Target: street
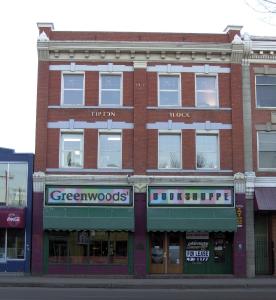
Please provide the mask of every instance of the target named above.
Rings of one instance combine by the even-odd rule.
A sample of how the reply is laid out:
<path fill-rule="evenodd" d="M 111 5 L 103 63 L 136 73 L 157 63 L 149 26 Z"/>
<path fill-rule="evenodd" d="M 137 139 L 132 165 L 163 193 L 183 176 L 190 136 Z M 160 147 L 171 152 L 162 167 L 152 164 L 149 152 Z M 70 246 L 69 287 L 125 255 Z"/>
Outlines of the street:
<path fill-rule="evenodd" d="M 3 288 L 0 288 L 0 300 L 47 300 L 51 299 L 66 300 L 76 299 L 80 300 L 93 299 L 114 299 L 119 300 L 123 299 L 148 300 L 146 299 L 155 300 L 163 300 L 167 299 L 176 300 L 184 299 L 195 300 L 201 299 L 208 300 L 220 299 L 227 300 L 242 300 L 247 299 L 254 300 L 261 299 L 270 300 L 275 299 L 276 288 L 270 289 L 221 289 L 217 290 L 211 289 L 179 290 L 171 289 L 167 290 L 151 289 L 106 289 L 62 288 L 20 288 L 7 287 Z"/>

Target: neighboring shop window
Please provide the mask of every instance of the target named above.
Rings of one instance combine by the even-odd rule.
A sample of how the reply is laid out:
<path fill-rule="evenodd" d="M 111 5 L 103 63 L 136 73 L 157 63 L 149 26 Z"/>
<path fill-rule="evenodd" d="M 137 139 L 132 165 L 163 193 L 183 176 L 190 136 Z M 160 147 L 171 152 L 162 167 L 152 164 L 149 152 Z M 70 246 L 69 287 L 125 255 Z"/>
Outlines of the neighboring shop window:
<path fill-rule="evenodd" d="M 67 105 L 83 105 L 84 101 L 84 75 L 82 74 L 63 74 L 63 85 L 62 104 Z"/>
<path fill-rule="evenodd" d="M 173 134 L 159 133 L 158 157 L 158 167 L 161 169 L 165 168 L 168 169 L 177 168 L 181 168 L 181 134 Z"/>
<path fill-rule="evenodd" d="M 25 231 L 22 229 L 0 229 L 0 261 L 5 260 L 24 259 L 25 255 Z"/>
<path fill-rule="evenodd" d="M 208 261 L 210 256 L 210 252 L 209 248 L 210 246 L 209 234 L 207 233 L 200 233 L 196 232 L 198 233 L 186 233 L 186 261 L 190 263 L 203 263 Z"/>
<path fill-rule="evenodd" d="M 215 76 L 211 76 L 197 75 L 196 78 L 196 106 L 199 107 L 216 107 L 218 106 L 217 85 L 217 77 Z"/>
<path fill-rule="evenodd" d="M 276 107 L 276 101 L 275 97 L 276 91 L 276 76 L 268 75 L 257 75 L 256 78 L 256 106 L 259 107 Z"/>
<path fill-rule="evenodd" d="M 259 169 L 275 169 L 276 167 L 276 133 L 274 132 L 259 132 L 258 135 L 258 146 L 259 156 L 258 161 L 259 165 Z"/>
<path fill-rule="evenodd" d="M 114 105 L 118 106 L 122 104 L 122 75 L 120 74 L 111 74 L 113 75 L 107 74 L 101 74 L 101 78 L 100 99 L 100 105 Z"/>
<path fill-rule="evenodd" d="M 99 143 L 98 164 L 99 168 L 122 168 L 122 138 L 121 133 L 105 133 L 101 132 L 99 135 Z"/>
<path fill-rule="evenodd" d="M 218 163 L 218 135 L 216 134 L 197 134 L 196 137 L 196 161 L 197 169 L 217 169 L 219 168 Z"/>
<path fill-rule="evenodd" d="M 88 264 L 127 264 L 128 258 L 128 232 L 117 232 L 85 231 L 77 231 L 75 232 L 57 232 L 49 235 L 49 262 L 54 263 Z"/>
<path fill-rule="evenodd" d="M 224 233 L 214 233 L 213 237 L 214 245 L 214 252 L 213 256 L 214 262 L 220 263 L 224 263 L 225 261 L 225 257 L 226 241 L 226 237 Z"/>
<path fill-rule="evenodd" d="M 180 98 L 181 100 L 180 93 L 180 76 L 178 75 L 159 75 L 159 106 L 180 106 Z"/>
<path fill-rule="evenodd" d="M 83 134 L 81 133 L 62 133 L 61 136 L 61 167 L 68 168 L 79 168 L 83 166 Z"/>
<path fill-rule="evenodd" d="M 0 163 L 0 205 L 4 205 L 16 207 L 22 207 L 26 206 L 27 202 L 27 191 L 28 171 L 28 167 L 27 163 Z"/>

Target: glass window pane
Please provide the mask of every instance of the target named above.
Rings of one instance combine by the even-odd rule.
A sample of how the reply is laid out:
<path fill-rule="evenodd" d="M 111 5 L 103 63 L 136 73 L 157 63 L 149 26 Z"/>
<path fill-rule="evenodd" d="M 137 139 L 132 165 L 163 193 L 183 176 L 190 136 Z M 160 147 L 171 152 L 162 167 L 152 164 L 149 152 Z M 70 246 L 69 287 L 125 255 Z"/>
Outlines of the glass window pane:
<path fill-rule="evenodd" d="M 84 76 L 80 74 L 65 74 L 63 75 L 64 83 L 64 88 L 67 89 L 83 89 L 83 82 Z"/>
<path fill-rule="evenodd" d="M 121 75 L 101 75 L 101 83 L 102 89 L 120 89 L 121 83 Z"/>
<path fill-rule="evenodd" d="M 181 156 L 180 158 L 181 150 L 181 136 L 179 135 L 170 135 L 160 134 L 159 137 L 159 152 L 158 156 L 159 164 L 159 168 L 180 168 Z"/>
<path fill-rule="evenodd" d="M 151 234 L 151 263 L 154 264 L 163 264 L 164 256 L 164 233 L 158 232 L 156 232 Z"/>
<path fill-rule="evenodd" d="M 8 183 L 8 176 L 9 178 L 8 169 L 8 164 L 6 163 L 0 163 L 0 205 L 6 205 L 8 198 L 8 189 L 7 191 Z"/>
<path fill-rule="evenodd" d="M 6 247 L 5 243 L 5 239 L 6 229 L 0 228 L 0 261 L 2 261 L 6 259 L 5 249 Z"/>
<path fill-rule="evenodd" d="M 197 106 L 200 107 L 216 107 L 217 105 L 217 97 L 216 92 L 208 91 L 197 91 Z"/>
<path fill-rule="evenodd" d="M 81 134 L 62 134 L 62 154 L 61 159 L 62 167 L 82 167 L 83 163 L 83 135 Z"/>
<path fill-rule="evenodd" d="M 214 76 L 196 76 L 196 84 L 197 90 L 216 90 L 216 77 Z"/>
<path fill-rule="evenodd" d="M 49 236 L 49 263 L 66 263 L 67 261 L 68 252 L 67 245 L 67 232 L 58 231 L 56 232 L 51 232 Z"/>
<path fill-rule="evenodd" d="M 110 235 L 109 251 L 110 259 L 110 263 L 117 264 L 127 264 L 128 262 L 128 233 L 126 232 L 111 232 Z"/>
<path fill-rule="evenodd" d="M 83 90 L 64 90 L 64 104 L 72 105 L 74 104 L 78 105 L 83 104 Z"/>
<path fill-rule="evenodd" d="M 109 243 L 108 232 L 103 232 L 97 231 L 92 234 L 90 234 L 90 263 L 97 264 L 108 264 L 109 260 L 108 255 L 108 245 Z"/>
<path fill-rule="evenodd" d="M 271 84 L 276 85 L 276 76 L 272 76 L 267 75 L 263 76 L 256 76 L 256 83 L 259 84 Z"/>
<path fill-rule="evenodd" d="M 276 168 L 276 134 L 271 132 L 269 133 L 263 132 L 259 132 L 258 134 L 259 148 L 259 167 L 262 168 Z"/>
<path fill-rule="evenodd" d="M 101 104 L 106 105 L 119 105 L 120 103 L 120 90 L 116 91 L 114 91 L 102 90 L 101 95 Z"/>
<path fill-rule="evenodd" d="M 159 76 L 159 80 L 160 90 L 178 90 L 179 88 L 179 76 Z"/>
<path fill-rule="evenodd" d="M 122 147 L 121 134 L 100 134 L 99 139 L 99 167 L 102 168 L 120 168 L 121 166 L 122 155 L 121 150 Z"/>
<path fill-rule="evenodd" d="M 215 135 L 197 135 L 196 138 L 196 142 L 197 164 L 197 168 L 203 168 L 214 169 L 218 168 L 218 149 L 217 136 Z"/>
<path fill-rule="evenodd" d="M 25 233 L 23 229 L 7 229 L 7 258 L 10 259 L 24 259 L 25 253 Z"/>
<path fill-rule="evenodd" d="M 160 91 L 160 105 L 179 105 L 179 96 L 178 91 Z"/>
<path fill-rule="evenodd" d="M 257 100 L 257 106 L 262 107 L 276 107 L 276 85 L 261 85 L 257 86 L 256 94 Z"/>
<path fill-rule="evenodd" d="M 9 201 L 9 205 L 14 206 L 26 206 L 27 200 L 27 192 L 28 170 L 28 165 L 25 163 L 10 163 L 9 166 L 9 191 L 8 195 Z"/>
<path fill-rule="evenodd" d="M 259 152 L 259 168 L 266 168 L 270 169 L 272 168 L 276 168 L 276 154 L 275 150 L 274 152 L 265 151 L 267 152 Z"/>

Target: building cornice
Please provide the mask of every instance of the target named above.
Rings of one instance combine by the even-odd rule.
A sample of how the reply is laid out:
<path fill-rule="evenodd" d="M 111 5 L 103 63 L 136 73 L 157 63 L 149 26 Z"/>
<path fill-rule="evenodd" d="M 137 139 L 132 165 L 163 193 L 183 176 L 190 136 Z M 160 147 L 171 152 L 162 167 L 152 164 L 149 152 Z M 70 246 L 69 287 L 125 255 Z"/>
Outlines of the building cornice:
<path fill-rule="evenodd" d="M 38 39 L 37 46 L 39 60 L 62 61 L 108 61 L 110 62 L 125 61 L 137 62 L 142 61 L 171 61 L 185 61 L 210 62 L 215 62 L 226 63 L 233 62 L 235 63 L 240 61 L 243 50 L 243 43 L 209 43 L 175 42 L 136 42 L 118 41 L 114 42 L 110 41 L 48 41 Z"/>

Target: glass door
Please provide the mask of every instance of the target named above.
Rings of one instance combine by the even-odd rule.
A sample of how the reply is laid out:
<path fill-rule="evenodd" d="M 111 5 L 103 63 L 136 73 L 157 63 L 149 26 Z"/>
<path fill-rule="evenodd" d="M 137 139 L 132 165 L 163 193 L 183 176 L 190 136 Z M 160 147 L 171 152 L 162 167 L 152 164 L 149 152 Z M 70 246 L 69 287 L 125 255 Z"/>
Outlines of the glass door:
<path fill-rule="evenodd" d="M 155 233 L 151 233 L 150 246 L 150 273 L 156 274 L 161 273 L 161 274 L 165 273 L 165 262 L 166 260 L 164 256 L 165 256 L 164 248 L 165 240 L 165 234 L 160 232 L 153 232 Z"/>
<path fill-rule="evenodd" d="M 181 235 L 180 233 L 172 233 L 172 232 L 166 234 L 168 258 L 167 259 L 167 273 L 172 273 L 174 274 L 183 272 L 183 254 L 184 250 L 182 244 L 183 246 Z"/>

